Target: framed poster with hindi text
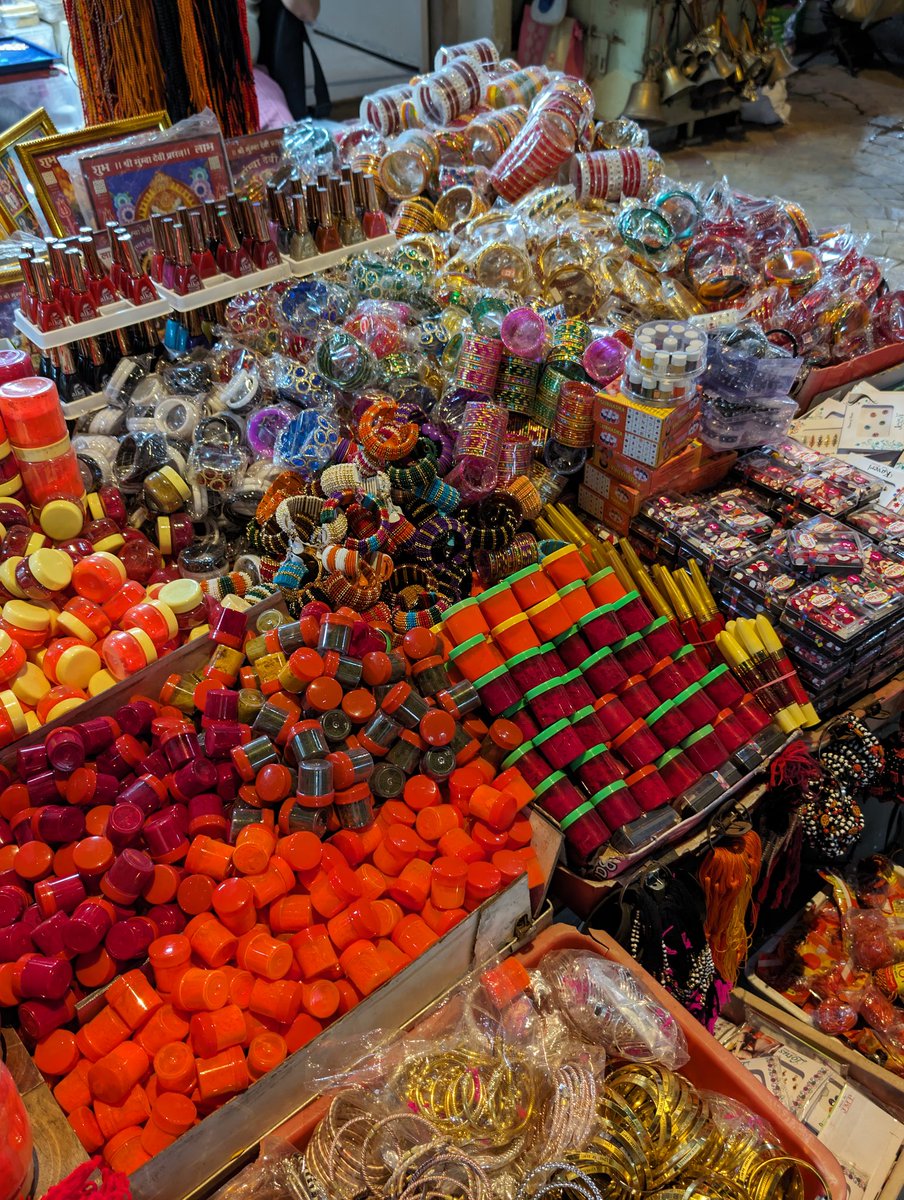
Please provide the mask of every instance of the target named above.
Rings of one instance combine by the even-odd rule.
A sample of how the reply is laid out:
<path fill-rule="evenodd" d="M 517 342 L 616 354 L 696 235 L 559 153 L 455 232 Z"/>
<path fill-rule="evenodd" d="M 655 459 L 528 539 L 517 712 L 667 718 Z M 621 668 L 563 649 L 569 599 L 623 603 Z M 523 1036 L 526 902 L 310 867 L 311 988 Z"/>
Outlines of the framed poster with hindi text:
<path fill-rule="evenodd" d="M 56 134 L 30 141 L 15 143 L 15 152 L 23 172 L 34 188 L 38 204 L 51 233 L 64 237 L 76 234 L 82 222 L 71 179 L 59 161 L 61 155 L 123 138 L 135 134 L 169 127 L 170 121 L 167 112 L 160 111 L 147 115 L 94 126 L 64 134 Z"/>
<path fill-rule="evenodd" d="M 20 142 L 54 135 L 58 132 L 46 110 L 41 106 L 0 134 L 0 224 L 5 232 L 12 233 L 18 230 L 38 234 L 42 232 L 38 218 L 31 206 L 31 200 L 16 169 L 15 146 Z"/>
<path fill-rule="evenodd" d="M 264 184 L 272 172 L 283 161 L 282 146 L 284 130 L 280 129 L 268 130 L 227 139 L 225 145 L 232 177 L 232 188 L 246 192 L 251 189 L 257 193 L 251 198 L 262 199 Z"/>

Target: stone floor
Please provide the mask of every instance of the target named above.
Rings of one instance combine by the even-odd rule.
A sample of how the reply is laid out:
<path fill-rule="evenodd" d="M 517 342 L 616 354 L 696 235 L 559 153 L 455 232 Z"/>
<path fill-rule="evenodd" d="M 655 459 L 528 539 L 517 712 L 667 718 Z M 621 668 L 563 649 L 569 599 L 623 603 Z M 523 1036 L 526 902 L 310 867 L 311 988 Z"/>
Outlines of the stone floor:
<path fill-rule="evenodd" d="M 754 194 L 786 196 L 801 203 L 814 226 L 826 228 L 845 223 L 861 234 L 869 234 L 868 251 L 882 260 L 891 286 L 904 287 L 904 78 L 885 70 L 867 70 L 853 78 L 839 65 L 821 60 L 789 78 L 790 120 L 787 125 L 771 127 L 747 125 L 742 140 L 719 140 L 665 154 L 666 162 L 675 177 L 688 181 L 710 182 L 725 174 L 733 185 Z"/>

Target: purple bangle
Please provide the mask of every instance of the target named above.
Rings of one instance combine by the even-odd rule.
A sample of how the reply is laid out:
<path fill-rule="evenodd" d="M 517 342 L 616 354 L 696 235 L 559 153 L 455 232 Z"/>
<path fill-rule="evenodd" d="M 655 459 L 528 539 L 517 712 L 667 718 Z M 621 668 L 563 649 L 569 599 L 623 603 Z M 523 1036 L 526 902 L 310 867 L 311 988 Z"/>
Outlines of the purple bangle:
<path fill-rule="evenodd" d="M 437 466 L 437 475 L 441 477 L 447 473 L 453 464 L 454 459 L 452 438 L 437 425 L 430 423 L 422 426 L 421 433 L 438 445 L 440 451 Z"/>
<path fill-rule="evenodd" d="M 438 514 L 417 527 L 414 535 L 408 544 L 411 551 L 421 563 L 443 565 L 449 563 L 459 566 L 464 566 L 470 547 L 471 532 L 468 527 L 458 520 Z"/>
<path fill-rule="evenodd" d="M 270 406 L 258 410 L 248 420 L 246 430 L 246 437 L 249 445 L 254 452 L 265 457 L 272 458 L 275 441 L 278 434 L 292 422 L 293 416 L 284 409 L 276 406 Z M 271 422 L 266 434 L 261 436 L 263 426 L 265 421 Z"/>

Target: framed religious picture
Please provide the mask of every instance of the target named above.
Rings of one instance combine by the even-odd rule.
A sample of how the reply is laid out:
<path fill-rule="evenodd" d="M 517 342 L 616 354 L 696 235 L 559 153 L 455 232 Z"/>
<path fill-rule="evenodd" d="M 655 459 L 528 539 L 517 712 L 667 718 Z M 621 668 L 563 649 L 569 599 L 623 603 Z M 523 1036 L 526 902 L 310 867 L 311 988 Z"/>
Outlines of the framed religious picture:
<path fill-rule="evenodd" d="M 153 214 L 167 214 L 181 207 L 195 207 L 205 201 L 222 198 L 231 187 L 228 161 L 222 134 L 217 132 L 180 137 L 150 139 L 144 146 L 138 138 L 130 145 L 115 145 L 106 149 L 102 147 L 79 156 L 79 169 L 95 227 L 102 228 L 108 220 L 125 225 L 147 220 Z"/>
<path fill-rule="evenodd" d="M 58 236 L 71 236 L 77 233 L 82 221 L 72 182 L 68 173 L 59 162 L 61 156 L 81 149 L 100 145 L 138 133 L 170 127 L 170 120 L 167 112 L 159 111 L 154 113 L 93 126 L 63 134 L 57 134 L 15 144 L 15 152 L 25 176 L 33 186 L 39 207 L 50 232 Z"/>
<path fill-rule="evenodd" d="M 0 339 L 8 339 L 18 345 L 22 336 L 15 325 L 14 320 L 15 313 L 20 304 L 23 278 L 21 270 L 17 262 L 0 260 Z"/>
<path fill-rule="evenodd" d="M 251 194 L 253 199 L 261 199 L 264 191 L 264 184 L 283 159 L 282 146 L 284 130 L 267 130 L 227 139 L 225 145 L 232 177 L 233 188 L 245 194 Z"/>
<path fill-rule="evenodd" d="M 38 218 L 31 206 L 31 198 L 25 188 L 16 168 L 15 149 L 17 143 L 54 135 L 58 132 L 46 110 L 41 106 L 0 134 L 0 225 L 5 233 L 12 233 L 18 230 L 38 234 L 42 232 Z"/>

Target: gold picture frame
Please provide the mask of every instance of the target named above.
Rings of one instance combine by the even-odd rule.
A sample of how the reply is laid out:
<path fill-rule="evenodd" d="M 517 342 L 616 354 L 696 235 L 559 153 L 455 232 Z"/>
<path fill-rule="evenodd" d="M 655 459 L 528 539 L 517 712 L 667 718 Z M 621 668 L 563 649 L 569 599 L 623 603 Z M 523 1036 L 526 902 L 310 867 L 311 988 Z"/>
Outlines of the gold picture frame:
<path fill-rule="evenodd" d="M 18 142 L 57 135 L 57 130 L 45 107 L 39 107 L 0 134 L 0 226 L 4 232 L 10 234 L 20 230 L 25 232 L 40 233 L 41 228 L 16 168 L 14 154 Z"/>
<path fill-rule="evenodd" d="M 66 237 L 76 235 L 82 221 L 77 209 L 71 183 L 67 174 L 59 164 L 60 154 L 103 144 L 134 134 L 169 128 L 171 121 L 165 110 L 154 113 L 93 126 L 67 133 L 53 135 L 17 144 L 15 150 L 23 172 L 33 187 L 38 204 L 51 231 L 55 236 Z"/>

